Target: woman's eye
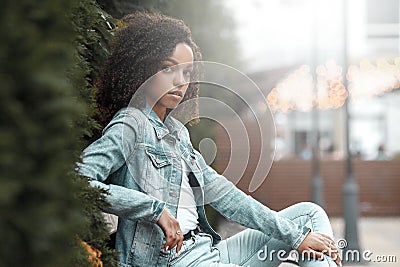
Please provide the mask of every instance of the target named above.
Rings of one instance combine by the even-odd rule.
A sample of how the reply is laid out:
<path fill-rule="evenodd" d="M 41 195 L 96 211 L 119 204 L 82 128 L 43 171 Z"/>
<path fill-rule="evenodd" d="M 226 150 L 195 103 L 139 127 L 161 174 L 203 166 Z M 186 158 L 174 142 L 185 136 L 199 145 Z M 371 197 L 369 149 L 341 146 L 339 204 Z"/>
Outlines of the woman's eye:
<path fill-rule="evenodd" d="M 169 66 L 164 66 L 163 68 L 162 66 L 162 71 L 167 73 L 172 72 L 172 68 Z"/>
<path fill-rule="evenodd" d="M 184 74 L 186 77 L 191 77 L 192 73 L 192 71 L 190 70 L 186 70 L 185 69 Z"/>

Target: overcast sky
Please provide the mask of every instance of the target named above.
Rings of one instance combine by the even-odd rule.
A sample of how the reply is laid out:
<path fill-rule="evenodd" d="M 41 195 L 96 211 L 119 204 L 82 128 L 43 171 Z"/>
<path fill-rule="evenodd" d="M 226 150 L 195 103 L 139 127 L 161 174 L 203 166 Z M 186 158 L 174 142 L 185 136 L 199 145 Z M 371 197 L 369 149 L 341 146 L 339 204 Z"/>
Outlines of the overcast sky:
<path fill-rule="evenodd" d="M 322 63 L 329 59 L 335 59 L 339 64 L 342 59 L 343 35 L 343 16 L 342 1 L 334 0 L 253 0 L 225 0 L 227 8 L 231 10 L 237 25 L 237 35 L 240 42 L 241 53 L 248 64 L 248 71 L 254 71 L 290 65 L 310 64 L 316 55 L 317 65 Z M 365 53 L 365 44 L 363 44 L 363 35 L 365 31 L 365 0 L 351 0 L 349 4 L 349 22 L 348 26 L 349 36 L 349 53 L 356 57 Z"/>

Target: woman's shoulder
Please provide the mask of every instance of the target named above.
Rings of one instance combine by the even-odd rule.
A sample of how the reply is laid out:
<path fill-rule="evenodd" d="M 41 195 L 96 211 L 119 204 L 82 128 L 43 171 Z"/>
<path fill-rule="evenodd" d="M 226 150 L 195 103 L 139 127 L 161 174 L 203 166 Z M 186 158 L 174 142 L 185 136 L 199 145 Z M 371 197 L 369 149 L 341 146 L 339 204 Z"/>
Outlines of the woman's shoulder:
<path fill-rule="evenodd" d="M 179 138 L 183 139 L 189 142 L 190 142 L 190 134 L 186 126 L 178 119 L 172 116 L 169 116 L 169 119 L 173 127 L 179 136 Z"/>
<path fill-rule="evenodd" d="M 131 117 L 136 119 L 138 120 L 142 120 L 146 119 L 146 117 L 144 113 L 139 109 L 135 107 L 126 107 L 121 109 L 114 115 L 113 120 L 127 117 Z"/>
<path fill-rule="evenodd" d="M 133 128 L 137 128 L 141 127 L 146 120 L 146 117 L 141 110 L 134 107 L 127 107 L 120 109 L 113 117 L 106 127 L 104 128 L 103 132 L 107 131 L 107 130 L 113 126 L 118 125 L 127 125 Z"/>

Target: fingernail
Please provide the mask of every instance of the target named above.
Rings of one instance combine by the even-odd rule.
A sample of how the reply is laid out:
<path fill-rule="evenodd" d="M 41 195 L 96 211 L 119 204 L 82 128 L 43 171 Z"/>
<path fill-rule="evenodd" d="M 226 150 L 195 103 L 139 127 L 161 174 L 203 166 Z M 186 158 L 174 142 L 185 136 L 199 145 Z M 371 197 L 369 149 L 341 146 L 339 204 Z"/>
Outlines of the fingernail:
<path fill-rule="evenodd" d="M 166 246 L 165 250 L 168 251 L 169 247 L 170 246 Z"/>

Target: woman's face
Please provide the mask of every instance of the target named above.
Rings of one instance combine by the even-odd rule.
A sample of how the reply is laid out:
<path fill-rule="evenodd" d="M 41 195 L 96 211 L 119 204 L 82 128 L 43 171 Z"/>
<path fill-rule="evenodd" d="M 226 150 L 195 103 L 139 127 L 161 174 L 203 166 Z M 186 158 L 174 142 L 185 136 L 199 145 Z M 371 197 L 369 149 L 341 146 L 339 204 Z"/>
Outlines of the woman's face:
<path fill-rule="evenodd" d="M 156 110 L 164 112 L 167 108 L 172 109 L 176 108 L 183 98 L 189 85 L 190 80 L 193 69 L 193 52 L 190 46 L 185 43 L 178 43 L 170 56 L 165 59 L 161 62 L 161 69 L 152 80 L 151 85 L 146 91 L 146 101 Z"/>

